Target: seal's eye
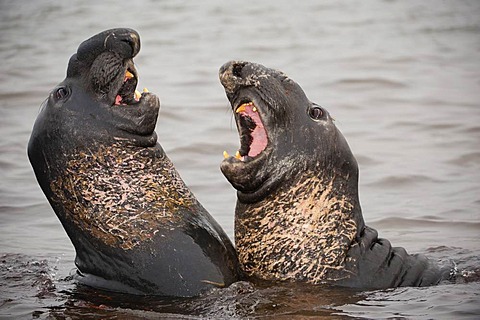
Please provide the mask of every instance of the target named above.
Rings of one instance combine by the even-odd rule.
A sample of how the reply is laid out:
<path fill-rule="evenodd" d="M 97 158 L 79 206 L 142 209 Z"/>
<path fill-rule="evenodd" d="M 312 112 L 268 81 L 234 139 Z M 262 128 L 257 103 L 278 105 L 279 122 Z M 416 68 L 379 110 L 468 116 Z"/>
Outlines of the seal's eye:
<path fill-rule="evenodd" d="M 69 95 L 69 91 L 68 88 L 64 87 L 60 87 L 56 89 L 54 94 L 56 99 L 59 100 L 65 99 Z"/>
<path fill-rule="evenodd" d="M 308 113 L 310 117 L 314 120 L 319 120 L 323 117 L 325 113 L 321 107 L 317 106 L 314 105 L 308 109 Z"/>

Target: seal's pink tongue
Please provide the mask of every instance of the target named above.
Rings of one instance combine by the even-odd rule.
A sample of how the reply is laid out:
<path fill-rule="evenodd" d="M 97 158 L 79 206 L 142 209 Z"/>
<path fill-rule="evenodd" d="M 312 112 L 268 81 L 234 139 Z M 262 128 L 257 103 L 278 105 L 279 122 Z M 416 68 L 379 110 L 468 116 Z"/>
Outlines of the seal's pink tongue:
<path fill-rule="evenodd" d="M 256 125 L 257 125 L 251 134 L 253 140 L 250 146 L 249 152 L 247 156 L 254 157 L 261 153 L 265 149 L 267 145 L 267 137 L 265 129 L 263 125 L 257 112 L 253 112 L 253 113 L 248 115 L 255 121 Z"/>
<path fill-rule="evenodd" d="M 141 93 L 137 90 L 135 90 L 134 95 L 134 99 L 136 102 L 140 101 L 141 97 Z M 122 105 L 122 101 L 124 99 L 119 95 L 117 95 L 115 99 L 115 105 Z M 144 88 L 143 91 L 144 93 L 148 93 L 149 92 L 147 88 Z"/>
<path fill-rule="evenodd" d="M 262 121 L 261 120 L 259 113 L 257 109 L 253 103 L 248 103 L 240 106 L 236 111 L 236 112 L 249 117 L 254 121 L 256 126 L 251 133 L 252 140 L 248 154 L 249 157 L 254 157 L 261 153 L 267 146 L 268 142 L 267 134 Z"/>
<path fill-rule="evenodd" d="M 122 93 L 124 96 L 123 98 L 121 94 L 116 94 L 114 105 L 118 105 L 116 106 L 123 105 L 132 104 L 132 95 L 133 97 L 133 101 L 136 102 L 140 101 L 142 95 L 136 88 L 130 97 L 126 94 Z M 136 77 L 131 72 L 127 70 L 124 77 L 124 85 L 129 80 L 134 77 Z M 144 94 L 149 92 L 145 87 L 143 90 Z M 124 101 L 124 97 L 125 99 L 127 101 Z"/>

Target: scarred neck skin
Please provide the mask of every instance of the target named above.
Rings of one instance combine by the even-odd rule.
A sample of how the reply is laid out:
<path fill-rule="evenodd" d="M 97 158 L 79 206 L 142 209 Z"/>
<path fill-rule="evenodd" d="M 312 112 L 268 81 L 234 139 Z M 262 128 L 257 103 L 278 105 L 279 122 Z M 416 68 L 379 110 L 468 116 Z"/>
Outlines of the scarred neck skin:
<path fill-rule="evenodd" d="M 265 280 L 303 281 L 315 284 L 347 278 L 353 271 L 351 258 L 346 256 L 348 249 L 357 239 L 359 232 L 363 227 L 363 221 L 357 196 L 347 190 L 342 178 L 333 176 L 322 178 L 318 177 L 312 172 L 306 172 L 290 183 L 287 181 L 274 192 L 260 201 L 252 203 L 237 202 L 235 218 L 235 240 L 242 268 L 248 275 Z"/>
<path fill-rule="evenodd" d="M 203 209 L 180 177 L 158 143 L 155 147 L 147 148 L 126 145 L 120 141 L 111 145 L 91 145 L 86 149 L 76 148 L 69 154 L 63 154 L 61 163 L 52 163 L 51 167 L 56 169 L 49 186 L 52 192 L 51 201 L 64 224 L 68 225 L 73 224 L 101 242 L 113 247 L 130 250 L 144 243 L 151 242 L 156 234 L 167 228 L 185 228 L 187 221 L 198 219 L 197 214 L 203 213 Z M 186 219 L 186 213 L 192 216 Z M 75 239 L 75 233 L 70 237 Z"/>

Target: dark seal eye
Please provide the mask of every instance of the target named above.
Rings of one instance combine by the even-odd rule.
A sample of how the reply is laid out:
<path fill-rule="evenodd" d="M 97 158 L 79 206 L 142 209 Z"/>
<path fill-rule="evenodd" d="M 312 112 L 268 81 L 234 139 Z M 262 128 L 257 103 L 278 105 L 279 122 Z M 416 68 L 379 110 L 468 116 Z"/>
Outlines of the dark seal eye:
<path fill-rule="evenodd" d="M 315 106 L 310 107 L 308 111 L 309 116 L 314 120 L 319 120 L 323 118 L 325 113 L 323 109 L 321 107 L 317 106 L 313 105 Z"/>
<path fill-rule="evenodd" d="M 69 91 L 68 88 L 64 87 L 60 87 L 56 89 L 54 94 L 56 99 L 59 100 L 65 99 L 69 95 Z"/>

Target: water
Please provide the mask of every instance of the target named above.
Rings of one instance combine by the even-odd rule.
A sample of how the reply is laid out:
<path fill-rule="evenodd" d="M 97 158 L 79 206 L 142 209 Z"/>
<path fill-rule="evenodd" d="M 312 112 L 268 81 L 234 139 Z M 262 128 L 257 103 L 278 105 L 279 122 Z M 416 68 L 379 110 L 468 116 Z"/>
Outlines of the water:
<path fill-rule="evenodd" d="M 119 319 L 171 317 L 249 318 L 260 317 L 375 318 L 460 319 L 478 319 L 480 312 L 480 244 L 480 1 L 335 1 L 321 2 L 259 1 L 250 3 L 243 1 L 137 1 L 133 4 L 115 1 L 38 1 L 0 0 L 0 7 L 0 254 L 0 318 L 86 318 Z M 73 247 L 38 186 L 26 156 L 26 144 L 40 105 L 52 87 L 64 78 L 68 60 L 81 41 L 102 30 L 121 26 L 135 28 L 142 36 L 142 49 L 136 61 L 140 77 L 140 89 L 144 86 L 161 96 L 162 105 L 157 130 L 159 140 L 194 193 L 232 237 L 235 194 L 218 169 L 223 150 L 237 150 L 238 137 L 229 107 L 217 75 L 218 66 L 231 59 L 249 60 L 282 70 L 301 85 L 309 97 L 329 110 L 348 141 L 360 164 L 360 196 L 366 222 L 396 246 L 405 246 L 409 252 L 422 252 L 439 261 L 454 260 L 466 276 L 456 283 L 426 288 L 403 288 L 369 292 L 358 292 L 335 288 L 315 288 L 300 286 L 266 286 L 241 283 L 196 299 L 136 299 L 129 297 L 107 295 L 76 285 L 69 276 L 73 270 Z"/>

